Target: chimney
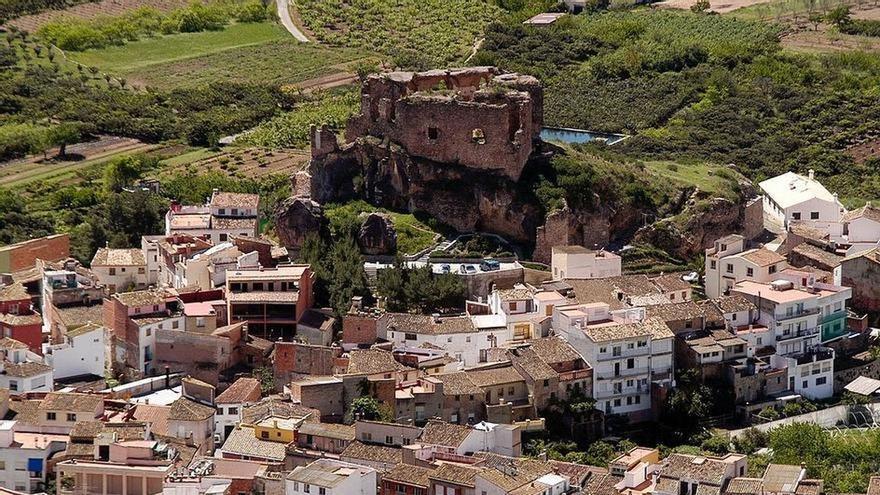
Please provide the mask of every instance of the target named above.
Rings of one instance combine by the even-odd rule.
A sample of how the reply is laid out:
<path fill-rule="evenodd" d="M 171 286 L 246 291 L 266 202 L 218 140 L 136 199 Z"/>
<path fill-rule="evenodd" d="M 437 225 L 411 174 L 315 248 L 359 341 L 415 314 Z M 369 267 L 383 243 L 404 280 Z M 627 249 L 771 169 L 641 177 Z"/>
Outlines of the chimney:
<path fill-rule="evenodd" d="M 814 180 L 814 171 L 813 169 L 809 169 L 808 172 L 808 177 L 810 180 Z"/>
<path fill-rule="evenodd" d="M 164 368 L 165 370 L 165 389 L 170 389 L 170 367 L 166 365 Z"/>

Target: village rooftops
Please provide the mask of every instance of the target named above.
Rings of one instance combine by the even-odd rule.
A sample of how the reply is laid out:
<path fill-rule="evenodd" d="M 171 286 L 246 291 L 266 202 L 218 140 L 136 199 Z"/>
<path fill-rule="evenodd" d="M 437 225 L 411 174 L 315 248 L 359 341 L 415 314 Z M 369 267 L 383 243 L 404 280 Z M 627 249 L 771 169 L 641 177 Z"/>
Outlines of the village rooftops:
<path fill-rule="evenodd" d="M 249 426 L 239 425 L 229 433 L 226 440 L 221 448 L 223 453 L 261 459 L 265 459 L 276 462 L 283 462 L 286 456 L 286 447 L 285 443 L 262 440 L 255 435 L 255 429 Z"/>
<path fill-rule="evenodd" d="M 241 404 L 247 402 L 255 402 L 259 400 L 261 396 L 261 386 L 258 379 L 250 377 L 241 377 L 234 382 L 231 386 L 215 398 L 215 403 L 220 404 Z"/>
<path fill-rule="evenodd" d="M 805 468 L 795 465 L 773 464 L 772 463 L 767 466 L 763 476 L 763 484 L 765 492 L 776 493 L 782 493 L 794 491 L 798 484 L 805 475 Z"/>
<path fill-rule="evenodd" d="M 524 378 L 520 374 L 513 366 L 506 366 L 505 367 L 476 371 L 468 371 L 467 374 L 473 383 L 479 387 L 487 387 L 513 383 L 523 382 Z"/>
<path fill-rule="evenodd" d="M 56 411 L 85 412 L 93 413 L 101 408 L 103 404 L 103 395 L 66 392 L 49 392 L 42 400 L 39 407 L 41 410 Z"/>
<path fill-rule="evenodd" d="M 587 279 L 564 279 L 563 282 L 572 288 L 573 300 L 568 301 L 572 304 L 587 304 L 601 302 L 609 305 L 610 310 L 624 309 L 637 302 L 644 302 L 656 304 L 669 302 L 660 292 L 658 288 L 650 281 L 646 275 L 623 275 L 614 277 Z M 631 302 L 626 302 L 628 297 Z"/>
<path fill-rule="evenodd" d="M 278 400 L 273 398 L 264 398 L 258 403 L 251 405 L 245 405 L 242 409 L 242 424 L 254 424 L 269 416 L 291 417 L 304 418 L 308 421 L 317 421 L 320 416 L 320 411 L 291 402 Z"/>
<path fill-rule="evenodd" d="M 535 381 L 551 379 L 557 377 L 558 373 L 548 364 L 542 360 L 532 348 L 528 347 L 524 348 L 515 348 L 508 351 L 508 355 L 513 363 L 521 368 L 531 379 Z"/>
<path fill-rule="evenodd" d="M 535 293 L 533 289 L 523 286 L 518 286 L 510 289 L 503 289 L 498 291 L 498 294 L 501 301 L 509 301 L 530 300 L 534 297 Z"/>
<path fill-rule="evenodd" d="M 396 361 L 392 352 L 379 349 L 354 349 L 349 354 L 349 361 L 347 373 L 351 375 L 370 375 L 406 371 L 411 369 Z"/>
<path fill-rule="evenodd" d="M 582 359 L 582 357 L 570 344 L 560 337 L 551 337 L 536 339 L 528 341 L 529 347 L 540 359 L 549 364 L 559 363 Z"/>
<path fill-rule="evenodd" d="M 125 305 L 129 307 L 138 307 L 162 305 L 170 298 L 163 290 L 143 290 L 137 291 L 113 294 L 113 296 Z"/>
<path fill-rule="evenodd" d="M 23 362 L 17 363 L 5 362 L 3 365 L 3 374 L 11 377 L 26 378 L 37 376 L 51 372 L 53 369 L 52 367 L 38 362 Z"/>
<path fill-rule="evenodd" d="M 134 248 L 131 249 L 99 248 L 91 262 L 91 266 L 139 266 L 146 265 L 146 261 L 142 250 Z"/>
<path fill-rule="evenodd" d="M 644 321 L 632 323 L 620 323 L 597 326 L 588 326 L 584 329 L 584 333 L 594 342 L 606 342 L 646 336 L 650 336 L 655 339 L 672 338 L 674 335 L 667 324 L 661 319 L 655 317 L 653 318 L 646 318 Z"/>
<path fill-rule="evenodd" d="M 880 223 L 880 208 L 876 207 L 870 201 L 862 207 L 847 213 L 840 219 L 844 222 L 852 222 L 852 221 L 863 217 L 876 222 Z"/>
<path fill-rule="evenodd" d="M 401 449 L 382 445 L 369 444 L 363 443 L 357 440 L 353 440 L 340 455 L 343 458 L 349 458 L 364 461 L 368 461 L 384 463 L 390 467 L 403 462 L 403 453 Z"/>
<path fill-rule="evenodd" d="M 10 337 L 4 337 L 0 339 L 0 350 L 7 351 L 21 350 L 25 350 L 29 348 L 27 344 L 21 342 Z"/>
<path fill-rule="evenodd" d="M 221 230 L 244 229 L 255 229 L 258 219 L 254 217 L 248 218 L 240 218 L 218 217 L 212 217 L 212 228 Z"/>
<path fill-rule="evenodd" d="M 738 454 L 728 454 L 723 457 L 698 456 L 674 453 L 669 455 L 663 462 L 663 466 L 661 470 L 661 477 L 682 480 L 691 480 L 699 483 L 712 485 L 720 487 L 723 483 L 729 465 L 745 456 Z"/>
<path fill-rule="evenodd" d="M 429 479 L 452 484 L 473 488 L 475 485 L 476 476 L 482 471 L 478 468 L 448 463 L 444 463 L 428 475 Z"/>
<path fill-rule="evenodd" d="M 856 259 L 863 258 L 875 264 L 880 264 L 880 248 L 875 247 L 871 249 L 850 255 L 841 260 L 842 262 Z"/>
<path fill-rule="evenodd" d="M 533 459 L 509 457 L 491 453 L 485 455 L 484 459 L 479 465 L 484 468 L 479 474 L 480 477 L 499 487 L 504 491 L 509 492 L 538 479 L 542 476 L 553 473 L 552 467 L 546 462 Z"/>
<path fill-rule="evenodd" d="M 758 308 L 750 300 L 743 296 L 738 294 L 731 294 L 733 295 L 724 296 L 711 300 L 722 312 L 727 314 L 745 311 L 753 311 Z"/>
<path fill-rule="evenodd" d="M 671 273 L 669 274 L 662 274 L 649 280 L 664 292 L 679 291 L 687 290 L 691 288 L 691 284 L 681 279 L 682 273 Z"/>
<path fill-rule="evenodd" d="M 814 198 L 820 199 L 829 202 L 837 202 L 837 198 L 832 194 L 818 181 L 811 176 L 807 177 L 789 171 L 784 174 L 762 181 L 759 185 L 774 202 L 784 209 L 804 202 Z"/>
<path fill-rule="evenodd" d="M 309 435 L 329 438 L 347 441 L 354 441 L 356 434 L 355 427 L 342 424 L 323 423 L 315 422 L 306 422 L 299 425 L 297 430 L 300 435 Z"/>
<path fill-rule="evenodd" d="M 329 459 L 319 459 L 305 466 L 298 466 L 286 476 L 286 480 L 295 481 L 305 484 L 306 487 L 312 485 L 323 488 L 331 488 L 335 487 L 352 475 L 363 476 L 374 470 L 369 468 L 353 464 L 345 463 Z"/>
<path fill-rule="evenodd" d="M 408 485 L 420 487 L 426 491 L 430 484 L 429 478 L 433 471 L 428 468 L 401 463 L 395 466 L 391 469 L 383 474 L 382 479 Z"/>
<path fill-rule="evenodd" d="M 793 248 L 792 252 L 797 254 L 807 259 L 832 268 L 838 266 L 844 257 L 821 248 L 805 242 Z"/>
<path fill-rule="evenodd" d="M 417 441 L 422 444 L 443 446 L 457 448 L 465 441 L 473 429 L 466 426 L 439 421 L 429 421 L 425 426 Z"/>
<path fill-rule="evenodd" d="M 443 384 L 443 396 L 473 395 L 484 394 L 484 391 L 470 379 L 470 373 L 462 372 L 433 375 L 433 378 L 440 380 Z"/>
<path fill-rule="evenodd" d="M 684 301 L 686 302 L 673 303 L 650 306 L 646 308 L 646 314 L 648 318 L 655 317 L 667 322 L 679 321 L 700 318 L 705 318 L 713 308 L 700 304 L 695 301 Z"/>
<path fill-rule="evenodd" d="M 0 287 L 0 301 L 20 301 L 27 300 L 31 297 L 22 283 L 18 282 L 13 282 L 13 283 Z"/>
<path fill-rule="evenodd" d="M 766 248 L 757 248 L 740 253 L 739 256 L 761 267 L 773 265 L 779 263 L 786 262 L 785 258 L 779 254 Z"/>
<path fill-rule="evenodd" d="M 388 318 L 388 329 L 395 331 L 409 333 L 435 335 L 439 335 L 463 333 L 470 333 L 475 331 L 475 327 L 473 322 L 470 318 L 465 316 L 453 317 L 436 317 L 429 315 L 418 315 L 402 313 L 389 313 L 385 316 Z"/>
<path fill-rule="evenodd" d="M 170 405 L 169 420 L 192 421 L 202 421 L 212 417 L 215 413 L 215 409 L 211 407 L 206 406 L 185 398 L 180 398 Z"/>
<path fill-rule="evenodd" d="M 242 208 L 255 210 L 258 208 L 260 197 L 258 194 L 224 192 L 214 191 L 208 206 L 220 208 Z"/>

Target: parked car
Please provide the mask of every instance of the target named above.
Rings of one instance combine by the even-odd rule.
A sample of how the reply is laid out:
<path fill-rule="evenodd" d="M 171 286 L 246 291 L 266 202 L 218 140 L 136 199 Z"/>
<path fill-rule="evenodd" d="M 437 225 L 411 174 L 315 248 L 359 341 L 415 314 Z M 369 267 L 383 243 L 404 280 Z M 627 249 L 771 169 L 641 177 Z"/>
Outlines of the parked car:
<path fill-rule="evenodd" d="M 695 283 L 699 281 L 699 274 L 696 272 L 691 272 L 681 276 L 681 279 L 686 282 L 691 283 Z"/>
<path fill-rule="evenodd" d="M 462 264 L 460 267 L 459 272 L 462 274 L 473 274 L 477 273 L 477 270 L 475 265 L 469 264 Z"/>
<path fill-rule="evenodd" d="M 500 270 L 500 264 L 497 260 L 491 259 L 487 259 L 482 261 L 480 265 L 480 269 L 485 272 L 491 271 Z"/>
<path fill-rule="evenodd" d="M 441 265 L 441 273 L 446 274 L 450 273 L 451 270 L 451 266 L 447 263 L 445 263 Z"/>

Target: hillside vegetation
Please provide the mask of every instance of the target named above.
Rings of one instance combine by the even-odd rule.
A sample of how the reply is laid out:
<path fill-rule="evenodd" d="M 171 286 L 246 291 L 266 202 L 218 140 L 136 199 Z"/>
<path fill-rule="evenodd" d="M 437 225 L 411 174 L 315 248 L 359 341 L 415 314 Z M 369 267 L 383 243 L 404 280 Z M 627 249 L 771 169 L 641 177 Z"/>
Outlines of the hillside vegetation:
<path fill-rule="evenodd" d="M 770 24 L 722 16 L 663 10 L 643 10 L 570 16 L 548 29 L 531 29 L 516 23 L 497 23 L 489 28 L 485 45 L 475 61 L 541 76 L 546 86 L 545 121 L 552 125 L 629 133 L 635 136 L 614 147 L 615 151 L 643 159 L 701 160 L 717 163 L 732 163 L 755 181 L 791 169 L 803 171 L 811 167 L 832 190 L 839 191 L 844 200 L 853 203 L 877 197 L 880 174 L 876 157 L 856 165 L 846 151 L 849 146 L 880 137 L 880 54 L 856 52 L 817 55 L 795 54 L 780 49 L 778 28 Z"/>

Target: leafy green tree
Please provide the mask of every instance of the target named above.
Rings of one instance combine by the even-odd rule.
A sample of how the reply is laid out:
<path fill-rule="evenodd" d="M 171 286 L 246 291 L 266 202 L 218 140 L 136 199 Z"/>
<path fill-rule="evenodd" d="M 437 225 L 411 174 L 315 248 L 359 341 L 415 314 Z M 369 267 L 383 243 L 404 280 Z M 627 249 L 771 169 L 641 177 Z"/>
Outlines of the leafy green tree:
<path fill-rule="evenodd" d="M 407 285 L 406 269 L 402 257 L 397 255 L 391 267 L 378 272 L 376 285 L 378 293 L 385 298 L 387 310 L 394 312 L 406 312 L 409 308 L 409 304 L 408 295 L 406 291 Z"/>
<path fill-rule="evenodd" d="M 82 137 L 82 133 L 80 127 L 77 123 L 62 123 L 53 127 L 49 131 L 49 139 L 52 144 L 59 147 L 59 151 L 58 155 L 62 157 L 66 155 L 66 149 L 67 145 L 77 143 Z"/>
<path fill-rule="evenodd" d="M 327 273 L 329 277 L 328 286 L 330 300 L 329 304 L 338 316 L 344 315 L 350 308 L 352 296 L 370 297 L 370 293 L 363 267 L 364 262 L 359 250 L 352 238 L 335 241 L 331 249 Z"/>
<path fill-rule="evenodd" d="M 691 4 L 690 10 L 695 13 L 702 13 L 708 11 L 711 7 L 709 0 L 696 0 L 692 6 Z"/>
<path fill-rule="evenodd" d="M 851 22 L 851 14 L 848 6 L 844 5 L 837 6 L 825 15 L 826 20 L 833 25 L 839 28 L 848 24 Z"/>
<path fill-rule="evenodd" d="M 374 398 L 366 395 L 354 399 L 351 404 L 350 410 L 353 419 L 368 420 L 378 420 L 381 418 L 380 403 Z"/>
<path fill-rule="evenodd" d="M 134 181 L 140 177 L 141 171 L 141 162 L 135 157 L 129 156 L 113 160 L 105 166 L 103 178 L 105 189 L 110 193 L 119 193 L 125 188 L 131 185 Z"/>

